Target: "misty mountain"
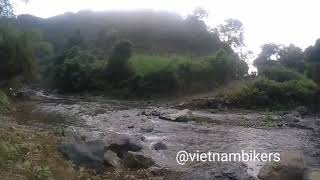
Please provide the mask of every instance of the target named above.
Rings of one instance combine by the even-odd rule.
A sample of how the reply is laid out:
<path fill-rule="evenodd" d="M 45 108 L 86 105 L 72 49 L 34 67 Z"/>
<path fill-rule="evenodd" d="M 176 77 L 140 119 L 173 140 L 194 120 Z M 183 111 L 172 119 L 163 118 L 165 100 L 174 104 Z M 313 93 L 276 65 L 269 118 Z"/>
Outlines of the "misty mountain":
<path fill-rule="evenodd" d="M 17 18 L 17 25 L 22 29 L 38 29 L 42 32 L 45 39 L 54 45 L 57 52 L 60 52 L 68 46 L 76 39 L 86 46 L 98 47 L 107 51 L 111 48 L 115 40 L 122 39 L 127 39 L 132 41 L 137 52 L 143 52 L 155 54 L 183 54 L 197 56 L 207 55 L 215 52 L 223 46 L 217 34 L 209 31 L 207 25 L 202 21 L 190 16 L 186 18 L 174 13 L 160 11 L 144 10 L 138 11 L 108 11 L 104 12 L 82 11 L 75 13 L 67 13 L 49 18 L 45 19 L 29 15 L 19 15 Z"/>

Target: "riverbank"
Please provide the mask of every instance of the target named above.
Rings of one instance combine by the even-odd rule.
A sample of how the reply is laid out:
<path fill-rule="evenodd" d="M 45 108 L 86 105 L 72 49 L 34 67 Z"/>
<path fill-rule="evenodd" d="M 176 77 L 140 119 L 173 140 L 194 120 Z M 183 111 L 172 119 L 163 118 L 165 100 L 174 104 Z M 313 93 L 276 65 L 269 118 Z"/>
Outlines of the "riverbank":
<path fill-rule="evenodd" d="M 21 125 L 26 120 L 17 119 L 15 112 L 1 113 L 0 122 L 0 176 L 2 180 L 24 180 L 28 179 L 33 180 L 81 180 L 124 179 L 175 179 L 172 177 L 178 177 L 179 174 L 160 169 L 147 170 L 145 169 L 139 170 L 123 169 L 109 167 L 104 169 L 103 171 L 97 172 L 94 169 L 78 166 L 67 160 L 57 148 L 61 142 L 63 131 L 45 129 L 36 127 Z"/>
<path fill-rule="evenodd" d="M 51 152 L 39 150 L 44 154 L 56 154 L 61 164 L 68 162 L 72 168 L 75 179 L 80 179 L 78 174 L 86 174 L 83 176 L 92 179 L 158 179 L 206 179 L 214 177 L 219 180 L 236 177 L 237 179 L 246 180 L 255 178 L 264 163 L 187 163 L 184 167 L 176 163 L 176 154 L 180 151 L 197 152 L 234 152 L 255 150 L 261 152 L 272 152 L 293 151 L 302 154 L 305 158 L 307 165 L 311 167 L 320 167 L 320 143 L 318 134 L 319 128 L 319 117 L 307 114 L 302 110 L 298 111 L 274 112 L 239 110 L 222 108 L 193 110 L 182 110 L 170 102 L 164 103 L 149 101 L 138 101 L 112 100 L 96 96 L 57 96 L 46 94 L 37 93 L 24 101 L 17 101 L 13 113 L 2 117 L 7 117 L 6 123 L 11 122 L 4 128 L 3 132 L 8 132 L 26 128 L 29 133 L 21 133 L 23 137 L 33 134 L 40 140 L 38 144 L 47 144 L 53 147 Z M 99 174 L 92 170 L 97 168 L 80 168 L 99 164 Z M 25 142 L 29 142 L 28 138 L 24 138 Z M 13 132 L 11 137 L 16 138 Z M 127 162 L 128 158 L 134 161 Z M 45 159 L 43 162 L 51 162 Z M 101 162 L 107 162 L 106 166 Z M 46 167 L 46 163 L 41 165 Z"/>

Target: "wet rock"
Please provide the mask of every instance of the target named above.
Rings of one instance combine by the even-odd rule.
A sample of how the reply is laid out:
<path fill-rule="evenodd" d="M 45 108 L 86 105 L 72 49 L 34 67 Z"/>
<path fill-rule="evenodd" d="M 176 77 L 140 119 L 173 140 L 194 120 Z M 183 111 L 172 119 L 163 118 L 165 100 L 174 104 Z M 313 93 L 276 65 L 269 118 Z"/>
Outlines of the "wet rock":
<path fill-rule="evenodd" d="M 107 113 L 107 110 L 101 108 L 97 108 L 99 109 L 94 110 L 94 115 L 104 114 Z"/>
<path fill-rule="evenodd" d="M 281 157 L 280 155 L 281 161 L 279 162 L 270 162 L 268 163 L 264 166 L 262 168 L 259 172 L 258 177 L 262 180 L 301 180 L 303 177 L 305 166 L 303 158 L 301 154 L 289 152 L 284 152 L 286 153 L 281 153 Z"/>
<path fill-rule="evenodd" d="M 162 141 L 158 142 L 157 142 L 151 145 L 151 149 L 153 149 L 157 151 L 160 150 L 167 150 L 167 145 Z"/>
<path fill-rule="evenodd" d="M 154 162 L 152 159 L 152 158 L 146 156 L 141 153 L 133 152 L 128 151 L 130 152 L 126 152 L 123 157 L 124 166 L 129 168 L 138 169 L 145 169 L 150 167 L 156 164 Z"/>
<path fill-rule="evenodd" d="M 148 133 L 150 133 L 154 131 L 153 125 L 152 127 L 151 125 L 149 126 L 141 127 L 140 130 L 141 128 L 141 132 Z"/>
<path fill-rule="evenodd" d="M 104 155 L 104 161 L 108 164 L 114 167 L 118 168 L 122 167 L 123 162 L 122 161 L 117 155 L 117 154 L 111 151 L 107 151 Z"/>
<path fill-rule="evenodd" d="M 150 116 L 160 116 L 160 112 L 154 111 L 153 110 L 150 114 Z"/>
<path fill-rule="evenodd" d="M 320 169 L 315 168 L 311 168 L 307 170 L 303 179 L 304 180 L 320 180 Z"/>
<path fill-rule="evenodd" d="M 81 137 L 74 136 L 72 137 L 68 137 L 64 138 L 62 142 L 58 147 L 59 151 L 61 151 L 64 156 L 65 156 L 76 164 L 79 165 L 87 166 L 93 168 L 101 168 L 103 164 L 104 158 L 103 158 L 105 150 L 104 149 L 104 145 L 102 141 L 96 140 L 98 141 L 85 142 L 81 140 Z"/>
<path fill-rule="evenodd" d="M 106 149 L 111 150 L 114 152 L 119 153 L 117 154 L 122 153 L 125 151 L 131 151 L 136 152 L 141 150 L 142 148 L 142 146 L 138 138 L 119 134 L 108 134 L 105 138 L 104 136 L 106 147 Z"/>
<path fill-rule="evenodd" d="M 142 141 L 144 141 L 146 139 L 145 136 L 144 136 L 141 134 L 137 135 L 136 137 Z"/>
<path fill-rule="evenodd" d="M 299 115 L 304 116 L 308 114 L 308 108 L 304 106 L 300 106 L 295 109 L 295 110 L 298 114 L 299 112 Z"/>
<path fill-rule="evenodd" d="M 159 116 L 160 119 L 172 121 L 181 122 L 186 122 L 191 120 L 195 118 L 194 117 L 191 111 L 187 109 L 181 111 L 179 111 L 175 113 L 163 115 Z"/>

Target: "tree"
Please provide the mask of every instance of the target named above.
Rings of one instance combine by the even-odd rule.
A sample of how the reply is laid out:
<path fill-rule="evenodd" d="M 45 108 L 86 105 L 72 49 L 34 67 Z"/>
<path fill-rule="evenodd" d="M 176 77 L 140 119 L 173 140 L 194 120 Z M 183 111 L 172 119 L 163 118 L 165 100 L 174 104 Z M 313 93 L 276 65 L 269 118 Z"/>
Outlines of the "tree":
<path fill-rule="evenodd" d="M 279 54 L 279 62 L 284 66 L 290 69 L 292 69 L 300 73 L 303 73 L 305 69 L 304 54 L 304 52 L 298 47 L 292 44 L 291 44 L 287 47 L 285 47 L 280 50 L 278 54 Z"/>
<path fill-rule="evenodd" d="M 221 40 L 227 43 L 230 47 L 234 48 L 238 48 L 244 46 L 244 37 L 243 26 L 242 22 L 236 19 L 227 19 L 225 22 L 225 24 L 219 25 L 217 29 L 219 33 Z"/>
<path fill-rule="evenodd" d="M 35 51 L 42 49 L 47 44 L 42 40 L 40 35 L 35 31 L 27 31 L 23 32 L 15 30 L 14 28 L 6 27 L 0 27 L 0 80 L 1 84 L 5 83 L 6 81 L 19 76 L 23 77 L 24 81 L 28 82 L 36 79 L 38 74 L 37 67 L 37 63 L 35 55 Z"/>
<path fill-rule="evenodd" d="M 305 51 L 305 58 L 307 63 L 307 73 L 306 73 L 308 77 L 312 79 L 319 84 L 320 84 L 320 39 L 318 39 L 315 44 L 316 45 L 308 47 Z"/>
<path fill-rule="evenodd" d="M 310 63 L 320 63 L 320 39 L 318 39 L 315 44 L 316 45 L 308 47 L 305 51 L 305 57 L 307 62 Z"/>
<path fill-rule="evenodd" d="M 184 38 L 188 41 L 187 42 L 188 50 L 191 54 L 191 56 L 196 55 L 198 55 L 209 46 L 205 43 L 206 42 L 210 39 L 212 39 L 212 37 L 210 33 L 208 33 L 208 28 L 205 22 L 204 21 L 208 16 L 208 11 L 202 8 L 198 7 L 193 12 L 193 13 L 188 16 L 185 20 L 186 29 L 187 33 L 186 32 L 187 37 Z M 195 52 L 196 53 L 191 53 L 193 52 Z"/>
<path fill-rule="evenodd" d="M 213 31 L 218 33 L 221 40 L 225 45 L 224 49 L 230 52 L 236 52 L 240 58 L 240 59 L 245 60 L 249 59 L 251 55 L 252 57 L 253 52 L 248 50 L 244 42 L 244 30 L 243 25 L 241 21 L 236 19 L 227 19 L 224 24 L 218 26 L 217 28 L 213 29 Z"/>
<path fill-rule="evenodd" d="M 13 9 L 12 5 L 9 0 L 0 0 L 0 18 L 6 17 L 7 18 L 13 17 L 14 16 Z"/>
<path fill-rule="evenodd" d="M 258 68 L 258 72 L 262 68 L 266 66 L 275 64 L 278 62 L 276 61 L 279 57 L 279 52 L 281 48 L 280 45 L 279 45 L 272 43 L 268 43 L 270 44 L 265 44 L 262 46 L 262 50 L 260 54 L 258 56 L 254 61 L 254 65 Z"/>
<path fill-rule="evenodd" d="M 201 7 L 197 7 L 193 12 L 193 17 L 194 17 L 198 20 L 202 20 L 202 21 L 208 17 L 209 13 L 207 10 Z"/>
<path fill-rule="evenodd" d="M 101 49 L 104 54 L 109 54 L 112 49 L 112 46 L 118 41 L 119 37 L 119 33 L 116 29 L 112 28 L 113 29 L 103 28 L 98 33 L 95 41 L 95 45 L 100 49 Z"/>
<path fill-rule="evenodd" d="M 129 64 L 129 60 L 132 54 L 132 48 L 133 46 L 131 42 L 127 40 L 122 40 L 115 44 L 111 56 L 108 62 L 107 71 L 107 75 L 110 81 L 115 83 L 119 83 L 121 81 L 125 80 L 130 76 L 132 72 L 130 67 Z"/>

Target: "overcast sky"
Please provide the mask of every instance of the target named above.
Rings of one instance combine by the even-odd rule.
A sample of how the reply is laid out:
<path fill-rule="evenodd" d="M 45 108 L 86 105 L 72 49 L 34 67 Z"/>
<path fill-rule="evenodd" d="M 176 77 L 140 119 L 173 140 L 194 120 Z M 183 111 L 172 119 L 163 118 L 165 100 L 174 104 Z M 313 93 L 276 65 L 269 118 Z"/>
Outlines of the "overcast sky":
<path fill-rule="evenodd" d="M 14 0 L 16 14 L 32 14 L 41 17 L 51 17 L 68 11 L 72 12 L 76 12 L 80 10 L 87 9 L 100 11 L 105 10 L 149 9 L 174 11 L 182 15 L 188 14 L 196 7 L 201 6 L 208 10 L 210 14 L 208 21 L 209 26 L 221 23 L 225 18 L 236 18 L 242 21 L 244 25 L 245 31 L 246 44 L 253 52 L 258 53 L 262 44 L 270 42 L 285 44 L 293 43 L 303 48 L 313 44 L 317 38 L 320 38 L 320 16 L 319 14 L 320 0 L 31 0 L 30 4 L 21 3 L 20 0 Z"/>

